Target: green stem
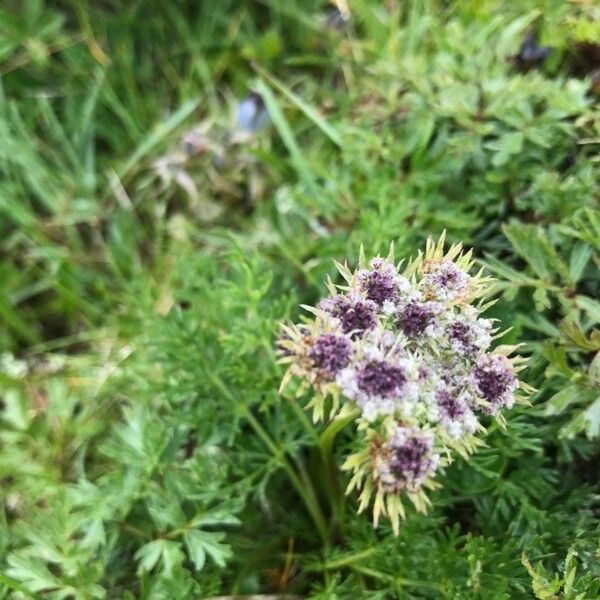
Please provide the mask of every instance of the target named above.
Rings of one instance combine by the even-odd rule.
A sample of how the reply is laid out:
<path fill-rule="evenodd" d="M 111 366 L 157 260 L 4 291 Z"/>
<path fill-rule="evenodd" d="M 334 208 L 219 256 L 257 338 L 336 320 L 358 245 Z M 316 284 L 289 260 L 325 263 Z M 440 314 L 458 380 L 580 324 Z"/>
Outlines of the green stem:
<path fill-rule="evenodd" d="M 249 423 L 265 444 L 271 451 L 274 457 L 278 460 L 288 476 L 292 484 L 303 500 L 325 545 L 329 547 L 330 539 L 327 524 L 324 516 L 322 512 L 310 481 L 306 475 L 302 481 L 285 456 L 285 451 L 280 447 L 273 443 L 265 429 L 260 424 L 246 406 L 245 417 Z"/>
<path fill-rule="evenodd" d="M 296 416 L 303 427 L 313 442 L 318 443 L 319 439 L 318 433 L 313 425 L 306 415 L 305 411 L 295 400 L 291 400 L 289 403 Z"/>
<path fill-rule="evenodd" d="M 336 436 L 346 425 L 355 419 L 359 414 L 359 410 L 350 412 L 343 416 L 339 416 L 329 423 L 329 424 L 323 431 L 319 437 L 322 450 L 330 453 Z"/>
<path fill-rule="evenodd" d="M 370 568 L 354 565 L 350 567 L 357 572 L 379 580 L 390 582 L 398 586 L 402 586 L 429 589 L 440 592 L 440 586 L 436 584 L 426 582 L 412 579 L 395 576 L 377 571 Z"/>
<path fill-rule="evenodd" d="M 314 458 L 321 463 L 317 465 L 318 473 L 317 483 L 327 497 L 331 510 L 331 520 L 329 524 L 330 535 L 333 534 L 341 525 L 343 521 L 343 510 L 344 498 L 340 488 L 337 475 L 337 471 L 333 462 L 331 451 L 327 452 L 327 448 L 324 449 L 321 443 L 321 438 L 313 425 L 307 416 L 305 410 L 293 399 L 290 403 L 293 411 L 297 417 L 303 428 L 314 443 L 317 454 Z M 329 443 L 333 443 L 333 437 Z"/>
<path fill-rule="evenodd" d="M 338 470 L 335 464 L 333 454 L 333 444 L 336 436 L 345 426 L 356 418 L 358 411 L 353 411 L 346 415 L 335 419 L 324 429 L 319 438 L 319 447 L 322 461 L 324 466 L 326 485 L 331 498 L 333 513 L 332 528 L 336 527 L 341 528 L 344 520 L 345 506 L 345 496 L 338 477 Z"/>
<path fill-rule="evenodd" d="M 28 589 L 18 581 L 0 573 L 0 584 L 1 584 L 15 591 L 21 592 L 23 594 L 34 600 L 41 600 L 41 596 L 33 592 Z"/>
<path fill-rule="evenodd" d="M 324 570 L 337 570 L 352 564 L 352 563 L 361 561 L 369 557 L 376 551 L 376 547 L 370 547 L 363 551 L 348 555 L 335 560 L 324 563 L 321 568 Z"/>
<path fill-rule="evenodd" d="M 212 382 L 227 399 L 239 407 L 249 424 L 274 457 L 281 465 L 288 476 L 292 484 L 302 499 L 308 511 L 312 518 L 325 546 L 330 546 L 330 537 L 326 521 L 318 502 L 313 486 L 306 478 L 303 482 L 285 455 L 285 450 L 274 441 L 245 404 L 238 402 L 219 377 L 211 373 L 209 377 Z"/>

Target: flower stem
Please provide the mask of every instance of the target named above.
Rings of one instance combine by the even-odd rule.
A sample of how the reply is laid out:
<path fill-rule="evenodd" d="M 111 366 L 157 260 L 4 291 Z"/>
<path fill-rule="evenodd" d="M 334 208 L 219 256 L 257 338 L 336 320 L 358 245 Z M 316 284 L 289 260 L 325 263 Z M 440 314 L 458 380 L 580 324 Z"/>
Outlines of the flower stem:
<path fill-rule="evenodd" d="M 434 590 L 436 591 L 440 591 L 440 586 L 436 584 L 392 575 L 390 574 L 380 572 L 370 568 L 357 565 L 351 565 L 352 570 L 372 578 L 390 582 L 399 587 L 410 587 Z"/>
<path fill-rule="evenodd" d="M 307 476 L 301 478 L 287 458 L 284 448 L 271 438 L 269 434 L 252 413 L 248 406 L 238 401 L 229 390 L 221 379 L 214 374 L 210 374 L 209 378 L 222 394 L 226 398 L 238 407 L 246 420 L 284 470 L 303 501 L 316 526 L 318 532 L 325 546 L 330 546 L 330 535 L 326 520 L 319 505 L 314 489 Z"/>
<path fill-rule="evenodd" d="M 294 412 L 299 421 L 313 442 L 318 443 L 319 439 L 319 436 L 315 428 L 308 418 L 306 414 L 304 409 L 299 405 L 297 401 L 291 400 L 289 404 Z"/>
<path fill-rule="evenodd" d="M 338 473 L 334 460 L 333 453 L 333 444 L 336 436 L 346 425 L 356 418 L 358 411 L 352 411 L 345 415 L 338 417 L 329 423 L 319 437 L 319 449 L 324 468 L 324 476 L 331 500 L 332 504 L 333 517 L 331 525 L 333 530 L 338 529 L 340 533 L 343 525 L 345 510 L 345 496 L 339 480 Z"/>
<path fill-rule="evenodd" d="M 353 554 L 347 555 L 333 561 L 325 562 L 322 566 L 322 570 L 335 570 L 340 569 L 353 563 L 362 561 L 372 555 L 376 551 L 377 547 L 370 547 L 362 551 Z"/>
<path fill-rule="evenodd" d="M 327 547 L 330 543 L 330 538 L 326 521 L 318 502 L 314 489 L 310 481 L 306 475 L 300 478 L 286 457 L 284 449 L 274 443 L 267 433 L 247 407 L 246 408 L 245 417 L 251 426 L 270 450 L 275 458 L 278 459 L 282 467 L 288 476 L 293 486 L 302 498 L 307 509 L 313 520 L 322 539 Z"/>
<path fill-rule="evenodd" d="M 315 451 L 313 458 L 315 462 L 316 472 L 312 472 L 312 478 L 316 483 L 320 491 L 324 493 L 327 498 L 331 511 L 331 517 L 329 525 L 329 530 L 332 535 L 339 530 L 343 520 L 343 510 L 344 498 L 339 485 L 337 473 L 331 452 L 331 448 L 327 452 L 327 445 L 324 449 L 321 442 L 321 438 L 314 426 L 308 418 L 304 409 L 296 401 L 292 400 L 290 404 L 294 413 L 314 444 L 313 452 Z"/>

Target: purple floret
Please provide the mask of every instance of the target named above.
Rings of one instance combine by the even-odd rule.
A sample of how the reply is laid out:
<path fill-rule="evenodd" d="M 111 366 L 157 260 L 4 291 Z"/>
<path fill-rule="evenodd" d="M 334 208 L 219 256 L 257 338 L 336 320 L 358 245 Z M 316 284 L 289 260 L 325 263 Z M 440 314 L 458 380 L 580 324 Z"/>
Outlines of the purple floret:
<path fill-rule="evenodd" d="M 427 474 L 431 467 L 431 459 L 429 455 L 431 450 L 431 443 L 429 439 L 416 435 L 407 437 L 403 445 L 394 448 L 390 462 L 390 470 L 398 480 L 404 480 L 408 482 L 417 482 Z"/>
<path fill-rule="evenodd" d="M 352 346 L 351 342 L 347 337 L 330 333 L 320 336 L 313 345 L 308 354 L 314 365 L 328 378 L 332 378 L 341 370 L 347 366 L 350 361 Z"/>
<path fill-rule="evenodd" d="M 462 285 L 465 279 L 464 277 L 464 273 L 451 262 L 442 263 L 436 270 L 434 274 L 439 285 L 445 288 L 453 288 L 458 285 Z"/>
<path fill-rule="evenodd" d="M 426 328 L 433 323 L 438 312 L 436 304 L 430 303 L 422 303 L 415 301 L 411 301 L 402 311 L 398 321 L 398 325 L 405 334 L 410 337 L 417 337 L 423 334 Z"/>
<path fill-rule="evenodd" d="M 435 397 L 442 416 L 454 421 L 463 417 L 467 409 L 466 403 L 462 402 L 454 395 L 447 390 L 438 390 Z"/>
<path fill-rule="evenodd" d="M 450 323 L 447 327 L 447 335 L 451 348 L 458 355 L 473 361 L 481 352 L 488 348 L 492 338 L 491 333 L 492 326 L 489 320 L 459 317 Z"/>
<path fill-rule="evenodd" d="M 357 385 L 360 390 L 372 396 L 378 396 L 386 398 L 395 396 L 405 383 L 407 379 L 405 371 L 399 366 L 380 360 L 374 360 L 365 364 L 357 373 Z"/>
<path fill-rule="evenodd" d="M 376 318 L 377 306 L 372 300 L 353 300 L 340 295 L 332 299 L 327 300 L 321 303 L 321 308 L 339 319 L 344 333 L 352 333 L 352 337 L 360 337 L 364 332 L 373 328 L 376 324 Z"/>
<path fill-rule="evenodd" d="M 496 354 L 483 356 L 478 362 L 473 373 L 474 380 L 481 395 L 490 405 L 486 408 L 486 412 L 493 414 L 500 408 L 511 405 L 513 398 L 512 394 L 518 386 L 518 381 L 509 360 L 503 355 Z"/>
<path fill-rule="evenodd" d="M 418 368 L 417 374 L 417 378 L 419 382 L 424 382 L 428 381 L 431 376 L 431 371 L 428 366 L 424 365 L 426 364 L 421 364 Z"/>
<path fill-rule="evenodd" d="M 474 342 L 474 337 L 472 328 L 466 323 L 459 321 L 455 321 L 448 326 L 448 336 L 451 341 L 455 342 L 454 347 L 459 350 L 463 356 L 472 356 L 478 352 L 479 348 Z"/>
<path fill-rule="evenodd" d="M 450 261 L 443 261 L 432 268 L 430 272 L 426 274 L 423 280 L 424 287 L 433 293 L 434 297 L 441 299 L 452 299 L 463 293 L 469 287 L 470 276 Z"/>
<path fill-rule="evenodd" d="M 439 459 L 433 448 L 433 437 L 430 433 L 414 428 L 398 426 L 390 440 L 384 444 L 383 449 L 385 457 L 378 467 L 378 477 L 380 485 L 388 490 L 396 492 L 403 490 L 415 492 L 421 487 L 426 478 L 434 473 L 438 467 Z"/>
<path fill-rule="evenodd" d="M 395 270 L 393 266 L 381 260 L 373 263 L 373 270 L 361 272 L 359 276 L 361 287 L 368 299 L 381 306 L 387 301 L 395 301 L 398 296 L 398 292 L 395 280 Z"/>

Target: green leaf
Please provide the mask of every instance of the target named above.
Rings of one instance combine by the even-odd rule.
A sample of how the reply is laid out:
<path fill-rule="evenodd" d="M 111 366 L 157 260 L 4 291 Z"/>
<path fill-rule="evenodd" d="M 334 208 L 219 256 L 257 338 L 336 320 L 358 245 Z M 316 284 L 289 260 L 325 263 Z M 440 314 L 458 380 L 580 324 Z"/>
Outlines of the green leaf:
<path fill-rule="evenodd" d="M 536 226 L 512 222 L 503 226 L 503 231 L 515 250 L 532 268 L 535 273 L 542 279 L 550 279 L 553 274 L 560 274 L 564 279 L 570 280 L 570 273 L 568 267 L 562 260 L 550 243 L 544 232 Z"/>
<path fill-rule="evenodd" d="M 224 534 L 220 532 L 207 532 L 199 530 L 191 530 L 185 533 L 184 538 L 187 547 L 189 551 L 190 557 L 195 564 L 198 571 L 204 566 L 207 553 L 218 566 L 224 567 L 228 558 L 232 555 L 230 548 L 227 544 L 223 544 Z"/>
<path fill-rule="evenodd" d="M 255 65 L 255 69 L 266 79 L 294 104 L 326 135 L 334 143 L 340 148 L 342 145 L 342 140 L 337 130 L 311 106 L 284 84 L 259 66 Z"/>
<path fill-rule="evenodd" d="M 181 550 L 178 542 L 166 539 L 156 539 L 144 545 L 135 553 L 135 557 L 138 562 L 138 574 L 149 572 L 153 570 L 161 559 L 164 574 L 168 575 L 172 574 L 173 570 L 182 563 L 184 556 Z"/>
<path fill-rule="evenodd" d="M 533 297 L 537 310 L 541 311 L 550 307 L 551 303 L 549 295 L 546 289 L 542 287 L 539 287 L 534 290 Z"/>
<path fill-rule="evenodd" d="M 26 596 L 35 600 L 41 600 L 41 596 L 33 592 L 28 589 L 23 585 L 16 580 L 9 577 L 0 573 L 0 584 L 1 584 L 12 590 L 20 592 L 26 595 Z"/>
<path fill-rule="evenodd" d="M 600 395 L 596 399 L 583 413 L 585 421 L 585 430 L 588 438 L 595 438 L 600 436 Z"/>
<path fill-rule="evenodd" d="M 571 405 L 584 402 L 589 398 L 589 390 L 576 384 L 572 384 L 567 386 L 555 394 L 546 402 L 545 413 L 548 416 L 552 416 L 557 415 L 565 411 Z"/>
<path fill-rule="evenodd" d="M 507 265 L 490 254 L 485 254 L 485 261 L 481 261 L 485 267 L 494 273 L 509 281 L 517 286 L 533 286 L 537 285 L 538 281 L 530 277 L 525 273 L 518 271 Z"/>
<path fill-rule="evenodd" d="M 192 519 L 191 524 L 194 527 L 201 528 L 211 524 L 211 526 L 218 525 L 239 525 L 241 521 L 225 509 L 217 508 L 217 509 L 206 511 L 196 516 Z"/>
<path fill-rule="evenodd" d="M 206 559 L 206 552 L 200 535 L 198 531 L 191 530 L 185 533 L 184 538 L 185 544 L 187 548 L 189 556 L 194 565 L 196 570 L 199 571 L 203 569 Z"/>
<path fill-rule="evenodd" d="M 577 242 L 574 246 L 571 252 L 569 267 L 570 276 L 573 282 L 578 282 L 581 277 L 590 258 L 593 252 L 592 248 L 584 242 Z"/>
<path fill-rule="evenodd" d="M 317 187 L 313 174 L 308 162 L 305 158 L 287 121 L 275 97 L 270 89 L 262 80 L 258 80 L 256 86 L 257 91 L 263 99 L 275 127 L 279 133 L 284 144 L 290 154 L 291 160 L 300 178 L 311 192 L 315 192 Z"/>
<path fill-rule="evenodd" d="M 550 580 L 542 564 L 534 568 L 524 555 L 522 558 L 522 563 L 526 568 L 532 580 L 532 587 L 535 597 L 540 600 L 558 600 L 557 594 L 561 589 L 562 583 L 558 575 L 556 575 Z"/>
<path fill-rule="evenodd" d="M 600 351 L 598 351 L 592 360 L 589 366 L 588 371 L 588 376 L 593 386 L 600 388 Z"/>
<path fill-rule="evenodd" d="M 169 576 L 171 575 L 176 567 L 180 566 L 184 559 L 184 555 L 180 547 L 179 542 L 173 541 L 166 541 L 163 545 L 162 551 L 163 573 Z"/>
<path fill-rule="evenodd" d="M 585 311 L 590 318 L 593 323 L 600 323 L 600 302 L 586 296 L 576 296 L 575 301 L 578 307 L 579 308 Z"/>
<path fill-rule="evenodd" d="M 27 588 L 33 592 L 46 591 L 56 589 L 62 589 L 65 587 L 63 583 L 59 578 L 52 574 L 46 565 L 41 560 L 27 556 L 21 553 L 14 553 L 8 556 L 8 563 L 9 567 L 6 572 L 8 576 L 24 583 Z"/>
<path fill-rule="evenodd" d="M 564 338 L 564 342 L 576 349 L 590 352 L 594 352 L 600 350 L 600 336 L 597 330 L 592 331 L 592 334 L 588 337 L 579 325 L 573 321 L 563 321 L 560 326 L 561 337 Z"/>
<path fill-rule="evenodd" d="M 135 554 L 135 557 L 138 562 L 138 573 L 150 572 L 156 565 L 163 551 L 164 545 L 166 541 L 162 539 L 154 540 L 140 547 Z"/>
<path fill-rule="evenodd" d="M 511 156 L 518 154 L 521 152 L 524 140 L 524 135 L 520 132 L 512 132 L 504 135 L 492 142 L 488 142 L 487 147 L 495 152 L 492 158 L 492 164 L 497 167 L 500 167 L 507 163 Z"/>

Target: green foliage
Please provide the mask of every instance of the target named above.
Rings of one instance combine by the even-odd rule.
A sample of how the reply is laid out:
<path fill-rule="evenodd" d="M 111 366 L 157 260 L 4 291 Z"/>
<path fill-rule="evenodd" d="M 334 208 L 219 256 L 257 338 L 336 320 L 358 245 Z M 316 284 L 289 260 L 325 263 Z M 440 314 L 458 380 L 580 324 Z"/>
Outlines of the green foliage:
<path fill-rule="evenodd" d="M 567 417 L 560 431 L 561 436 L 570 438 L 584 430 L 591 439 L 600 436 L 600 388 L 598 376 L 598 358 L 600 354 L 600 303 L 595 299 L 600 289 L 599 254 L 600 213 L 589 208 L 578 211 L 559 225 L 550 225 L 547 229 L 514 221 L 506 225 L 503 229 L 515 252 L 517 260 L 522 259 L 527 265 L 518 269 L 489 255 L 485 264 L 505 280 L 497 287 L 504 290 L 504 295 L 516 300 L 521 289 L 526 293 L 523 300 L 533 299 L 537 310 L 536 314 L 528 315 L 529 307 L 521 302 L 524 326 L 544 336 L 545 340 L 533 348 L 539 362 L 547 365 L 541 393 L 546 396 L 545 415 Z"/>
<path fill-rule="evenodd" d="M 198 598 L 224 594 L 297 593 L 316 598 L 598 598 L 598 438 L 600 434 L 600 215 L 598 209 L 598 99 L 588 52 L 597 38 L 597 6 L 562 2 L 350 2 L 348 19 L 321 1 L 206 2 L 9 0 L 0 8 L 0 321 L 0 598 Z M 451 241 L 462 241 L 498 280 L 493 315 L 514 328 L 506 335 L 530 360 L 522 378 L 537 389 L 530 406 L 510 410 L 506 429 L 490 425 L 484 450 L 446 469 L 428 516 L 409 513 L 397 539 L 386 526 L 378 530 L 339 492 L 347 482 L 337 466 L 353 447 L 350 432 L 312 425 L 299 405 L 276 392 L 283 372 L 277 365 L 273 344 L 282 320 L 298 320 L 297 305 L 314 303 L 323 295 L 322 280 L 336 275 L 333 261 L 357 256 L 360 243 L 373 255 L 396 243 L 398 255 L 413 255 L 428 235 L 438 236 L 445 228 Z M 271 125 L 257 132 L 240 132 L 235 123 L 236 106 L 252 90 L 261 93 Z M 513 57 L 529 29 L 557 48 L 543 64 L 520 70 Z"/>
<path fill-rule="evenodd" d="M 525 556 L 522 561 L 532 579 L 532 586 L 535 597 L 544 600 L 550 600 L 559 598 L 581 600 L 591 595 L 600 593 L 599 583 L 594 578 L 593 574 L 588 572 L 582 575 L 578 575 L 578 567 L 577 552 L 570 548 L 565 560 L 561 567 L 561 574 L 556 573 L 551 580 L 543 566 L 533 567 Z"/>

